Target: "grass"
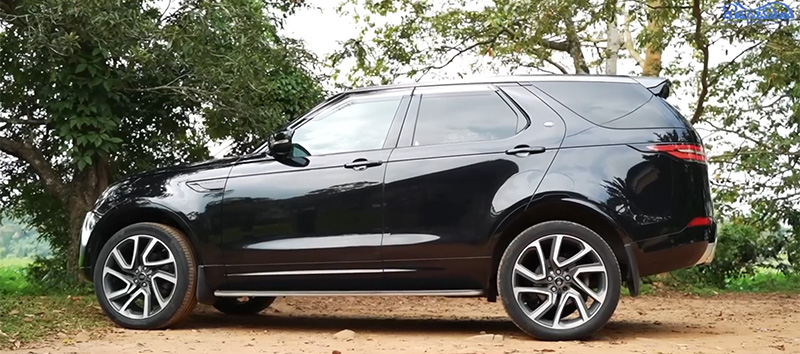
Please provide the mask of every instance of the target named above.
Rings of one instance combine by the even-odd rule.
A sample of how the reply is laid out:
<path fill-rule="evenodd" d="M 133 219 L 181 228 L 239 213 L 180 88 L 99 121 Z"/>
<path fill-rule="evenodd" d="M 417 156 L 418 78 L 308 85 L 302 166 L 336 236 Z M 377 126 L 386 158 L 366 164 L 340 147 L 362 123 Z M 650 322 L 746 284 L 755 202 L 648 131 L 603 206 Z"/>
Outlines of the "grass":
<path fill-rule="evenodd" d="M 726 293 L 771 293 L 800 294 L 800 274 L 797 273 L 788 275 L 774 269 L 764 268 L 760 268 L 752 275 L 742 276 L 726 279 L 724 287 L 720 287 L 713 284 L 703 283 L 702 278 L 678 276 L 676 277 L 668 276 L 661 281 L 656 280 L 651 286 L 651 293 L 658 293 L 659 290 L 675 291 L 689 294 L 705 296 L 711 296 Z M 696 281 L 689 280 L 694 278 Z M 688 271 L 682 270 L 677 272 Z"/>
<path fill-rule="evenodd" d="M 10 349 L 17 348 L 26 343 L 38 341 L 52 337 L 56 337 L 67 343 L 87 335 L 86 333 L 75 338 L 75 334 L 110 325 L 92 295 L 75 296 L 62 292 L 44 295 L 45 291 L 29 283 L 26 277 L 26 266 L 33 260 L 26 258 L 0 259 L 0 349 Z"/>
<path fill-rule="evenodd" d="M 25 275 L 25 268 L 32 260 L 28 258 L 8 258 L 4 259 L 0 259 L 0 295 L 7 294 L 32 294 L 34 291 L 33 287 L 27 282 Z"/>
<path fill-rule="evenodd" d="M 766 292 L 789 293 L 800 293 L 800 275 L 795 274 L 789 275 L 780 272 L 769 270 L 771 271 L 761 271 L 752 276 L 742 277 L 731 279 L 727 281 L 727 290 L 737 292 L 753 292 L 762 293 Z"/>
<path fill-rule="evenodd" d="M 11 267 L 22 267 L 26 266 L 32 262 L 34 260 L 31 258 L 0 258 L 0 268 Z"/>
<path fill-rule="evenodd" d="M 50 338 L 58 338 L 65 343 L 88 340 L 90 331 L 99 328 L 108 326 L 110 323 L 102 313 L 94 298 L 89 296 L 78 296 L 58 295 L 40 296 L 23 295 L 19 296 L 0 296 L 0 349 L 7 348 L 18 348 L 24 344 Z"/>

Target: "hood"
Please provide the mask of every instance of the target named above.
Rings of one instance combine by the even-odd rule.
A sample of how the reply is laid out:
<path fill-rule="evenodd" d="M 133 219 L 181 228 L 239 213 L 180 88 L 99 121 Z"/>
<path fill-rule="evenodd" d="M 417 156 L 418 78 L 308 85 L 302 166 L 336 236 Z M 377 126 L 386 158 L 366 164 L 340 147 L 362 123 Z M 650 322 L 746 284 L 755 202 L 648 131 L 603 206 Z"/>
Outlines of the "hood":
<path fill-rule="evenodd" d="M 179 164 L 150 170 L 129 175 L 122 179 L 130 180 L 145 177 L 149 177 L 164 174 L 171 174 L 185 172 L 197 171 L 225 166 L 238 160 L 241 156 L 231 156 L 233 157 L 216 158 L 198 162 Z"/>

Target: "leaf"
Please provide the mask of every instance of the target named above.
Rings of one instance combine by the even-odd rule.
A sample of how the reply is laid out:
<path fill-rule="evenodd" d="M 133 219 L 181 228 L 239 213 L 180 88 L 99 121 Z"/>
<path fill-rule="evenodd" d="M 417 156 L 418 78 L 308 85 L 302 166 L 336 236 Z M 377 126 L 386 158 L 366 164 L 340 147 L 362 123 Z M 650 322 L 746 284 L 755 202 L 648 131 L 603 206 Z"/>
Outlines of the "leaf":
<path fill-rule="evenodd" d="M 87 64 L 85 63 L 80 63 L 76 68 L 75 73 L 80 73 L 84 71 L 87 67 Z"/>

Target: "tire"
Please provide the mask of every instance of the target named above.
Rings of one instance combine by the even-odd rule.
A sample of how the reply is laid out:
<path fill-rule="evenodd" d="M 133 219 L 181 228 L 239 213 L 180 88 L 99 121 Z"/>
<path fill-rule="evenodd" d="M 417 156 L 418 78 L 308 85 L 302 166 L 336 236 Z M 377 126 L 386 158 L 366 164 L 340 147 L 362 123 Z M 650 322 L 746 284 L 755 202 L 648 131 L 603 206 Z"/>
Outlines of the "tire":
<path fill-rule="evenodd" d="M 188 316 L 196 305 L 197 266 L 194 254 L 185 235 L 175 228 L 161 224 L 144 222 L 127 226 L 112 236 L 101 250 L 94 268 L 94 287 L 100 306 L 108 317 L 115 323 L 123 328 L 152 330 L 167 328 Z"/>
<path fill-rule="evenodd" d="M 242 298 L 230 297 L 217 298 L 217 300 L 213 306 L 220 312 L 231 315 L 253 315 L 259 313 L 270 306 L 274 301 L 276 297 L 246 297 Z"/>
<path fill-rule="evenodd" d="M 548 221 L 530 227 L 517 236 L 504 251 L 498 269 L 497 286 L 504 308 L 516 326 L 536 340 L 575 340 L 587 338 L 604 326 L 613 314 L 618 304 L 621 287 L 621 274 L 617 259 L 609 245 L 595 232 L 577 223 L 564 221 Z M 560 245 L 558 255 L 553 262 L 552 252 L 556 244 Z M 561 316 L 557 315 L 561 306 Z"/>

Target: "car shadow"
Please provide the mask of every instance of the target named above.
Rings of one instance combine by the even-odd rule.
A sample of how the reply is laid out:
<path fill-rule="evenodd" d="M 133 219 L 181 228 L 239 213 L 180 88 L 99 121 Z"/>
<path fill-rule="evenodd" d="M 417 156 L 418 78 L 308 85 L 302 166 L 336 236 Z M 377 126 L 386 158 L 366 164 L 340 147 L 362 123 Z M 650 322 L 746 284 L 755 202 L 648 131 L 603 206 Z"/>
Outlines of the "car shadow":
<path fill-rule="evenodd" d="M 188 329 L 214 329 L 260 331 L 272 330 L 306 332 L 317 331 L 334 333 L 346 328 L 358 332 L 404 334 L 428 334 L 435 333 L 446 334 L 475 335 L 481 332 L 500 334 L 513 338 L 525 339 L 526 335 L 507 318 L 467 318 L 463 319 L 362 317 L 356 316 L 309 316 L 268 313 L 252 316 L 234 316 L 208 312 L 193 314 L 189 319 L 174 327 L 175 330 Z M 697 337 L 713 335 L 713 332 L 699 328 L 689 328 L 683 323 L 664 323 L 649 321 L 611 320 L 606 326 L 587 341 L 627 340 L 637 338 L 655 339 L 680 333 Z"/>

